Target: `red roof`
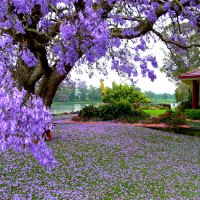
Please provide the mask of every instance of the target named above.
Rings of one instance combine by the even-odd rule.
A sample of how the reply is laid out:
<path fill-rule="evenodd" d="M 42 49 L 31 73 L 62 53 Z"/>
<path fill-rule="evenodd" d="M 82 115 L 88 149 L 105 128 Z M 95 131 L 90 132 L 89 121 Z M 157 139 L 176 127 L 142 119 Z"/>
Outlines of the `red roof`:
<path fill-rule="evenodd" d="M 178 78 L 181 79 L 199 79 L 200 77 L 200 69 L 196 70 L 194 70 L 180 75 Z"/>

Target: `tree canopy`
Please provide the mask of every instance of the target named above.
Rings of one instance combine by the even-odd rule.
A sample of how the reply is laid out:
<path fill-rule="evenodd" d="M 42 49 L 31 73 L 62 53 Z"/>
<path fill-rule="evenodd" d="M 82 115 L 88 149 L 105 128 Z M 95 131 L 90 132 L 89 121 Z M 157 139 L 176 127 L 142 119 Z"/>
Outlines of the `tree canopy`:
<path fill-rule="evenodd" d="M 175 91 L 175 95 L 176 99 L 177 102 L 181 102 L 185 101 L 189 98 L 190 98 L 189 86 L 185 84 L 177 78 L 182 74 L 199 68 L 200 64 L 200 59 L 199 55 L 200 53 L 200 49 L 198 45 L 195 45 L 190 48 L 186 50 L 180 49 L 176 46 L 174 45 L 170 45 L 172 46 L 168 46 L 168 50 L 164 51 L 165 56 L 164 57 L 164 64 L 161 68 L 161 71 L 165 73 L 166 75 L 170 80 L 175 82 L 177 87 Z M 181 32 L 186 32 L 185 37 L 184 35 L 185 38 L 186 36 L 188 44 L 193 43 L 197 44 L 200 38 L 199 34 L 198 29 L 194 29 L 191 31 L 190 23 L 182 23 L 182 24 L 174 26 L 173 24 L 168 25 L 164 30 L 164 34 L 166 35 L 170 35 L 173 31 L 173 29 L 180 29 Z"/>
<path fill-rule="evenodd" d="M 123 76 L 126 74 L 132 81 L 140 69 L 143 76 L 148 76 L 152 81 L 156 77 L 154 73 L 153 68 L 158 66 L 155 56 L 148 54 L 148 50 L 151 46 L 153 41 L 160 40 L 169 45 L 175 45 L 179 48 L 185 51 L 189 48 L 199 45 L 197 40 L 188 42 L 186 35 L 189 31 L 196 30 L 198 34 L 200 25 L 199 20 L 200 0 L 172 0 L 168 1 L 160 0 L 70 0 L 3 0 L 0 3 L 0 83 L 2 84 L 1 91 L 0 124 L 2 124 L 0 130 L 0 144 L 1 150 L 6 150 L 10 148 L 17 150 L 24 150 L 32 152 L 37 160 L 44 165 L 52 163 L 51 154 L 48 148 L 44 148 L 44 143 L 41 138 L 43 131 L 50 121 L 46 119 L 49 115 L 45 107 L 50 107 L 54 96 L 58 87 L 63 80 L 70 77 L 71 70 L 75 70 L 78 74 L 85 68 L 81 66 L 82 63 L 86 64 L 85 69 L 91 77 L 95 69 L 106 76 L 108 67 L 101 58 L 110 60 L 111 65 L 111 69 L 116 71 Z M 162 34 L 164 27 L 171 22 L 176 26 L 184 22 L 191 23 L 187 32 L 182 32 L 180 28 L 174 30 L 170 36 Z M 11 94 L 15 95 L 16 99 L 14 102 Z M 22 128 L 26 123 L 27 129 Z M 38 112 L 41 112 L 39 117 L 38 119 Z M 39 151 L 43 149 L 42 153 Z"/>
<path fill-rule="evenodd" d="M 196 69 L 198 69 L 200 65 L 200 60 L 199 53 L 200 55 L 200 50 L 199 46 L 194 45 L 194 46 L 186 50 L 180 49 L 176 46 L 174 45 L 170 45 L 167 50 L 164 51 L 164 64 L 165 65 L 161 66 L 161 71 L 165 73 L 168 78 L 173 81 L 178 82 L 178 76 L 179 76 L 183 73 Z M 191 28 L 189 23 L 184 23 L 178 26 L 177 24 L 174 28 L 173 24 L 168 25 L 164 30 L 163 34 L 168 35 L 168 36 L 174 32 L 173 29 L 180 29 L 181 32 L 186 32 L 188 33 L 184 36 L 187 37 L 187 42 L 190 43 L 188 44 L 193 43 L 197 44 L 200 38 L 200 36 L 198 32 L 198 29 L 194 29 L 193 31 L 190 30 Z"/>

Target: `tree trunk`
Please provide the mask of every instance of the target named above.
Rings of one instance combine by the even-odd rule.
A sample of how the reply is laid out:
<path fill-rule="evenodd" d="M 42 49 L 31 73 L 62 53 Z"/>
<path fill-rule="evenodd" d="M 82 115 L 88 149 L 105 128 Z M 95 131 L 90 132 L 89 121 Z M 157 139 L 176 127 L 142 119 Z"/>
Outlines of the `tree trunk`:
<path fill-rule="evenodd" d="M 43 102 L 46 107 L 50 108 L 53 101 L 53 99 L 58 88 L 61 82 L 65 79 L 67 75 L 59 75 L 56 71 L 52 70 L 48 73 L 44 74 L 44 75 L 38 89 L 37 94 L 42 98 Z"/>

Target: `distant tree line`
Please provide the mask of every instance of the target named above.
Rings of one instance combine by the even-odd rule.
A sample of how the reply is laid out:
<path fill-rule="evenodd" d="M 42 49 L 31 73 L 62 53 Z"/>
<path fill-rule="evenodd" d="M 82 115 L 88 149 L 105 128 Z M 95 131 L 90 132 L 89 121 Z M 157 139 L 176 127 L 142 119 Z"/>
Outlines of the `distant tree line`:
<path fill-rule="evenodd" d="M 103 100 L 101 100 L 102 94 L 102 92 L 100 87 L 95 87 L 91 85 L 89 87 L 85 84 L 82 84 L 81 87 L 77 86 L 73 87 L 75 88 L 70 88 L 65 85 L 59 88 L 59 90 L 57 91 L 53 101 L 56 102 L 94 102 L 92 101 L 98 102 Z"/>
<path fill-rule="evenodd" d="M 146 96 L 153 102 L 163 103 L 166 102 L 176 102 L 175 94 L 164 93 L 160 93 L 158 94 L 151 91 L 145 91 L 144 94 Z"/>
<path fill-rule="evenodd" d="M 146 91 L 142 93 L 140 89 L 134 86 L 122 85 L 117 85 L 116 83 L 112 83 L 112 88 L 107 87 L 105 88 L 106 92 L 106 96 L 103 97 L 103 102 L 107 102 L 108 98 L 110 99 L 114 98 L 115 100 L 119 101 L 118 97 L 122 98 L 127 93 L 128 93 L 127 98 L 129 98 L 129 100 L 127 101 L 134 102 L 146 102 L 148 101 L 161 103 L 159 102 L 176 102 L 175 95 L 176 94 L 163 93 L 157 94 L 151 91 Z M 98 102 L 102 101 L 102 91 L 100 85 L 99 87 L 95 87 L 91 85 L 89 86 L 84 82 L 79 82 L 79 83 L 75 85 L 72 87 L 67 86 L 67 84 L 62 84 L 56 94 L 54 98 L 54 102 Z M 133 93 L 134 95 L 131 94 Z M 145 99 L 146 96 L 146 101 Z"/>

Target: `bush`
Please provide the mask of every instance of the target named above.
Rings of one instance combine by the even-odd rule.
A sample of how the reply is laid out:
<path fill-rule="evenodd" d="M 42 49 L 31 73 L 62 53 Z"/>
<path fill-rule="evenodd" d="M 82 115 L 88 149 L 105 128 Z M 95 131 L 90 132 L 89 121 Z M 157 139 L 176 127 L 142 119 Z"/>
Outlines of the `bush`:
<path fill-rule="evenodd" d="M 162 108 L 166 108 L 171 109 L 171 104 L 161 103 L 159 104 Z"/>
<path fill-rule="evenodd" d="M 177 107 L 177 110 L 184 112 L 186 109 L 191 109 L 192 107 L 191 102 L 189 101 L 183 101 L 185 102 L 181 102 Z"/>
<path fill-rule="evenodd" d="M 130 115 L 132 113 L 133 109 L 133 108 L 132 104 L 124 100 L 121 100 L 120 102 L 116 104 L 117 106 L 117 111 L 119 114 L 119 116 Z"/>
<path fill-rule="evenodd" d="M 140 109 L 133 109 L 133 108 L 132 104 L 124 100 L 121 100 L 121 101 L 117 103 L 107 104 L 103 104 L 97 107 L 92 106 L 94 105 L 86 106 L 79 112 L 80 121 L 81 120 L 88 120 L 92 119 L 103 120 L 124 119 L 126 121 L 129 117 L 131 121 L 134 120 L 141 120 L 146 118 L 150 115 L 146 113 Z"/>
<path fill-rule="evenodd" d="M 145 112 L 141 109 L 135 109 L 135 111 L 134 109 L 131 115 L 131 116 L 140 118 L 142 120 L 148 118 L 146 117 L 150 117 L 150 114 Z"/>
<path fill-rule="evenodd" d="M 139 89 L 132 85 L 132 86 L 127 85 L 129 84 L 120 84 L 118 85 L 117 83 L 113 82 L 111 88 L 107 87 L 105 89 L 105 94 L 102 98 L 103 102 L 106 103 L 115 103 L 123 101 L 121 100 L 125 100 L 125 101 L 133 104 L 134 103 L 139 104 L 137 103 L 146 102 L 150 102 L 150 101 Z M 138 106 L 137 104 L 136 106 Z"/>
<path fill-rule="evenodd" d="M 159 117 L 159 122 L 164 123 L 171 125 L 176 126 L 176 125 L 185 124 L 186 122 L 185 114 L 182 112 L 177 111 L 173 111 L 170 109 L 168 110 L 163 114 L 162 113 Z"/>
<path fill-rule="evenodd" d="M 117 108 L 116 104 L 103 104 L 105 105 L 100 105 L 99 108 L 99 118 L 103 120 L 110 120 L 114 119 L 118 117 Z"/>
<path fill-rule="evenodd" d="M 122 116 L 126 116 L 131 114 L 133 109 L 132 110 L 132 105 L 128 102 L 123 100 L 118 103 L 106 104 L 99 106 L 99 118 L 101 118 L 103 120 L 110 120 L 115 119 Z"/>
<path fill-rule="evenodd" d="M 192 96 L 191 93 L 188 97 L 187 101 L 182 102 L 178 105 L 177 110 L 184 112 L 186 109 L 191 109 L 192 107 Z"/>
<path fill-rule="evenodd" d="M 79 116 L 79 117 L 87 119 L 98 118 L 99 114 L 99 108 L 97 107 L 92 106 L 94 105 L 88 105 L 90 106 L 85 106 L 81 111 L 80 109 Z"/>
<path fill-rule="evenodd" d="M 200 110 L 198 109 L 186 109 L 185 112 L 187 118 L 195 120 L 199 120 L 200 118 Z"/>

